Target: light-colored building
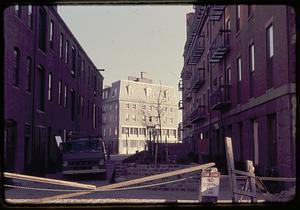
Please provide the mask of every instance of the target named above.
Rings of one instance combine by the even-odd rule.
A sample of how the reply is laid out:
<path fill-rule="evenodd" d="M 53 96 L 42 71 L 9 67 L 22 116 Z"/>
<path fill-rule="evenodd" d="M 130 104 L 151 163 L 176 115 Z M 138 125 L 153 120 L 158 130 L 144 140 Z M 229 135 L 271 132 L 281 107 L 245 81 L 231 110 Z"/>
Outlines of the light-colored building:
<path fill-rule="evenodd" d="M 153 140 L 161 142 L 176 143 L 178 142 L 178 115 L 177 98 L 174 87 L 157 84 L 153 84 L 151 79 L 146 79 L 142 71 L 141 78 L 133 77 L 128 77 L 128 80 L 120 80 L 112 83 L 111 87 L 105 87 L 103 91 L 103 138 L 107 145 L 111 153 L 126 154 L 132 154 L 138 151 L 144 150 L 146 145 L 146 140 Z M 158 135 L 161 127 L 162 135 Z"/>

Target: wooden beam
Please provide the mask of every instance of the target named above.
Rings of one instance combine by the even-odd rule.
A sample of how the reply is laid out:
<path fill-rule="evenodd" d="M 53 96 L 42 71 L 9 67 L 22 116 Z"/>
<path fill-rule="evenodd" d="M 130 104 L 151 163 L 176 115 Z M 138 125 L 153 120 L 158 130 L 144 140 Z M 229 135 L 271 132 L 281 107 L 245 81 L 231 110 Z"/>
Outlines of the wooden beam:
<path fill-rule="evenodd" d="M 232 173 L 233 173 L 245 176 L 255 178 L 255 177 L 256 176 L 251 173 L 244 171 L 242 171 L 234 169 L 233 168 Z"/>
<path fill-rule="evenodd" d="M 44 178 L 33 176 L 26 175 L 13 173 L 5 172 L 4 173 L 4 177 L 8 178 L 24 180 L 36 182 L 38 182 L 50 184 L 66 186 L 78 188 L 89 189 L 96 189 L 96 187 L 95 185 L 91 185 L 83 184 L 75 182 L 66 181 L 54 179 Z"/>
<path fill-rule="evenodd" d="M 227 162 L 229 178 L 230 185 L 232 193 L 232 201 L 234 202 L 238 202 L 238 198 L 236 194 L 235 193 L 236 188 L 237 190 L 236 176 L 234 172 L 235 168 L 234 163 L 234 158 L 233 153 L 232 142 L 230 137 L 226 137 L 225 139 L 225 143 Z"/>
<path fill-rule="evenodd" d="M 215 163 L 211 162 L 213 163 L 209 163 L 201 165 L 194 166 L 187 168 L 177 170 L 164 173 L 160 174 L 153 175 L 122 182 L 103 186 L 97 187 L 95 190 L 106 190 L 113 189 L 130 186 L 143 183 L 145 182 L 157 180 L 182 174 L 189 173 L 205 169 L 211 167 L 215 166 Z M 95 192 L 94 190 L 93 191 L 87 192 L 82 192 L 72 193 L 61 195 L 54 196 L 40 199 L 41 203 L 57 199 L 63 199 L 80 196 Z"/>

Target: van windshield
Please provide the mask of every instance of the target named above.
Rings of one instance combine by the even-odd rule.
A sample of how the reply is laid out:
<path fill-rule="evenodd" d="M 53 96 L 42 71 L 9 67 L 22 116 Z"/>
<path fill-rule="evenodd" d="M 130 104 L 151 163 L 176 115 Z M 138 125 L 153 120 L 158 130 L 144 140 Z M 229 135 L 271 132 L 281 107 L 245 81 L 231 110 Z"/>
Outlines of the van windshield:
<path fill-rule="evenodd" d="M 64 146 L 64 151 L 66 152 L 83 151 L 102 151 L 103 149 L 101 142 L 97 139 L 90 139 L 90 140 L 86 138 L 82 138 L 82 139 L 71 140 L 70 142 L 66 142 Z"/>

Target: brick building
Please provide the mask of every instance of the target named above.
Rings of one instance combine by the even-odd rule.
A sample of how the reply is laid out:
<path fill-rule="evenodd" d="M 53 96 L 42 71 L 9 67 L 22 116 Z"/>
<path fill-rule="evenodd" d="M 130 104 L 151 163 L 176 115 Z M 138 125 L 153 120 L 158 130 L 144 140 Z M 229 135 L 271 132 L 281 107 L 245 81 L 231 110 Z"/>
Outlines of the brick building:
<path fill-rule="evenodd" d="M 101 136 L 101 123 L 102 87 L 103 78 L 92 61 L 85 52 L 57 12 L 56 6 L 45 6 L 17 5 L 8 7 L 4 11 L 4 90 L 4 116 L 5 120 L 4 139 L 4 148 L 5 170 L 29 173 L 44 173 L 56 170 L 58 166 L 58 150 L 54 136 L 60 135 L 65 142 L 67 133 L 72 130 L 85 131 L 91 134 Z"/>
<path fill-rule="evenodd" d="M 226 169 L 226 157 L 224 143 L 224 136 L 232 137 L 234 154 L 237 167 L 243 164 L 245 160 L 253 160 L 256 167 L 256 173 L 262 175 L 295 176 L 295 117 L 296 113 L 295 76 L 295 13 L 292 7 L 281 5 L 200 5 L 194 7 L 195 11 L 187 15 L 187 39 L 184 49 L 184 64 L 181 75 L 182 79 L 179 84 L 183 99 L 179 103 L 179 108 L 183 109 L 183 141 L 190 146 L 190 150 L 199 153 L 200 162 L 215 161 L 218 167 Z"/>

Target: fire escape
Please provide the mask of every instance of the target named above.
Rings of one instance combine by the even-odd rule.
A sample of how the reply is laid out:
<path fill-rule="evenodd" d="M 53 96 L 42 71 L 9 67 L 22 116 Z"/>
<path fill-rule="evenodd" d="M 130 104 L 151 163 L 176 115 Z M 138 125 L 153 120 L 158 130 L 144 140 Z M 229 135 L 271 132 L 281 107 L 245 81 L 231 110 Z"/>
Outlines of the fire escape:
<path fill-rule="evenodd" d="M 211 94 L 210 99 L 210 110 L 216 110 L 225 111 L 229 109 L 230 107 L 230 86 L 228 85 L 221 85 Z"/>
<path fill-rule="evenodd" d="M 212 63 L 217 63 L 215 64 L 222 62 L 226 55 L 229 51 L 230 49 L 230 30 L 224 29 L 221 28 L 219 32 L 214 40 L 211 45 L 210 50 L 210 55 L 209 62 Z M 210 110 L 214 110 L 225 111 L 229 109 L 230 107 L 230 85 L 220 84 L 212 93 L 210 96 Z M 225 7 L 224 5 L 214 5 L 210 10 L 210 20 L 215 21 L 219 21 L 224 13 Z"/>
<path fill-rule="evenodd" d="M 205 106 L 201 105 L 197 105 L 199 106 L 191 113 L 191 122 L 193 123 L 197 123 L 205 119 L 206 117 L 206 115 Z"/>
<path fill-rule="evenodd" d="M 178 84 L 178 91 L 183 91 L 183 81 L 181 79 Z"/>
<path fill-rule="evenodd" d="M 195 70 L 194 75 L 191 82 L 192 90 L 194 92 L 198 92 L 203 85 L 204 85 L 205 81 L 205 68 L 203 67 L 201 67 Z"/>
<path fill-rule="evenodd" d="M 181 110 L 183 109 L 183 104 L 182 100 L 179 100 L 178 105 L 178 109 Z"/>

